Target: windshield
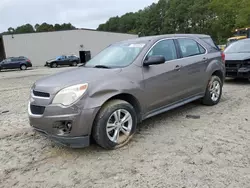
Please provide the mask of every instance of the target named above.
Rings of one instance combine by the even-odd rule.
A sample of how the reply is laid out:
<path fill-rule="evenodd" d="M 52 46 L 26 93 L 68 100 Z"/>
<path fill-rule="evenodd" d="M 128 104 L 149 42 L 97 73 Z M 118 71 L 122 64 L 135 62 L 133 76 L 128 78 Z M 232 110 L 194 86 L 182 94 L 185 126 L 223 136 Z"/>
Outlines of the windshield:
<path fill-rule="evenodd" d="M 250 40 L 244 40 L 236 42 L 235 42 L 231 44 L 226 48 L 225 52 L 230 53 L 242 53 L 249 52 L 250 54 Z"/>
<path fill-rule="evenodd" d="M 125 43 L 127 44 L 120 44 L 112 45 L 102 51 L 92 59 L 88 61 L 85 65 L 87 67 L 112 68 L 125 67 L 131 64 L 135 59 L 141 51 L 145 45 L 145 43 L 129 43 L 131 44 Z"/>

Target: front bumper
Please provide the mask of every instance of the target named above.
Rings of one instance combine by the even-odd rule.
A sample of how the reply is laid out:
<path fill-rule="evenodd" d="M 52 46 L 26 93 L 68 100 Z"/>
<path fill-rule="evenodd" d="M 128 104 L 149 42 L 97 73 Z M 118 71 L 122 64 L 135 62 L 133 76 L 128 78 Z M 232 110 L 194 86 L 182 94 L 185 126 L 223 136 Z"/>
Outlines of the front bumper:
<path fill-rule="evenodd" d="M 47 105 L 44 110 L 43 114 L 36 114 L 32 113 L 31 107 L 32 103 L 28 104 L 29 121 L 31 126 L 37 131 L 41 133 L 50 139 L 65 146 L 76 148 L 80 148 L 85 147 L 89 145 L 89 140 L 91 133 L 92 127 L 94 120 L 99 108 L 87 109 L 82 109 L 75 105 L 70 107 L 66 107 L 59 105 Z M 67 129 L 66 124 L 70 123 L 70 129 Z"/>
<path fill-rule="evenodd" d="M 51 134 L 49 134 L 45 131 L 34 127 L 34 130 L 38 132 L 51 140 L 52 140 L 60 145 L 72 148 L 83 148 L 89 146 L 90 140 L 89 136 L 73 137 L 60 136 L 56 136 Z"/>
<path fill-rule="evenodd" d="M 50 63 L 47 62 L 43 65 L 46 66 L 50 66 Z"/>

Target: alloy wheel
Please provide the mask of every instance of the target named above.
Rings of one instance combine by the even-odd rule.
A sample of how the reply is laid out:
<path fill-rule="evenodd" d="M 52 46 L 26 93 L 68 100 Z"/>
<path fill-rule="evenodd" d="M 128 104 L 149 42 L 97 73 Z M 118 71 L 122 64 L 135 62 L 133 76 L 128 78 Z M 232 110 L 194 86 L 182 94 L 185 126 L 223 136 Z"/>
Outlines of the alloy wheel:
<path fill-rule="evenodd" d="M 216 80 L 214 80 L 210 86 L 210 93 L 211 99 L 215 102 L 219 99 L 221 91 L 220 83 Z"/>
<path fill-rule="evenodd" d="M 131 115 L 127 110 L 123 109 L 119 109 L 114 112 L 111 115 L 108 120 L 106 128 L 106 132 L 109 139 L 111 141 L 118 144 L 123 142 L 127 140 L 127 139 L 130 135 L 132 128 L 133 124 L 133 120 Z"/>

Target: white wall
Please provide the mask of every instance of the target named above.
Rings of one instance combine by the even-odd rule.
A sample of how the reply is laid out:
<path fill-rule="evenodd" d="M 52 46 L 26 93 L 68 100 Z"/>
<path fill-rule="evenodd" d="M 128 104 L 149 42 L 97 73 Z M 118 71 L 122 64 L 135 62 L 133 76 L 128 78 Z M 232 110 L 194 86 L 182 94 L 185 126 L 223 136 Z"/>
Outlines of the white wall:
<path fill-rule="evenodd" d="M 86 51 L 90 50 L 92 57 L 109 45 L 115 42 L 119 41 L 139 37 L 136 35 L 125 34 L 115 33 L 103 32 L 87 30 L 73 30 L 69 31 L 49 32 L 40 33 L 12 35 L 15 37 L 13 39 L 11 35 L 3 35 L 6 57 L 25 56 L 29 58 L 32 62 L 33 66 L 42 66 L 45 64 L 46 60 L 54 58 L 59 55 L 68 54 L 74 54 L 78 56 L 80 50 Z M 81 45 L 85 46 L 82 48 L 79 46 Z"/>

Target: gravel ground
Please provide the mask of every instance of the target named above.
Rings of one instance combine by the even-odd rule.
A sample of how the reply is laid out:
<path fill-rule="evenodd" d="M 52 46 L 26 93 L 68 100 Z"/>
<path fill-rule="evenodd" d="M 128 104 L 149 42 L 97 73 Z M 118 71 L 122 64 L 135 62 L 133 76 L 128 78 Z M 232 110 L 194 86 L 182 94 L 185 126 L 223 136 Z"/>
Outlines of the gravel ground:
<path fill-rule="evenodd" d="M 35 70 L 0 72 L 0 124 L 1 128 L 0 135 L 0 187 L 22 187 L 26 188 L 33 187 L 45 188 L 56 187 L 134 187 L 168 187 L 191 188 L 195 187 L 214 188 L 241 188 L 250 187 L 250 116 L 250 97 L 249 82 L 228 80 L 225 85 L 221 103 L 213 107 L 202 106 L 198 102 L 192 103 L 177 109 L 150 119 L 139 125 L 137 133 L 134 138 L 127 146 L 115 151 L 106 151 L 93 144 L 89 147 L 84 149 L 71 149 L 58 146 L 49 140 L 35 133 L 29 126 L 27 115 L 27 102 L 29 94 L 29 88 L 34 81 L 46 75 L 65 70 L 65 68 L 51 69 L 44 68 Z M 187 119 L 185 115 L 201 115 L 200 119 Z"/>

